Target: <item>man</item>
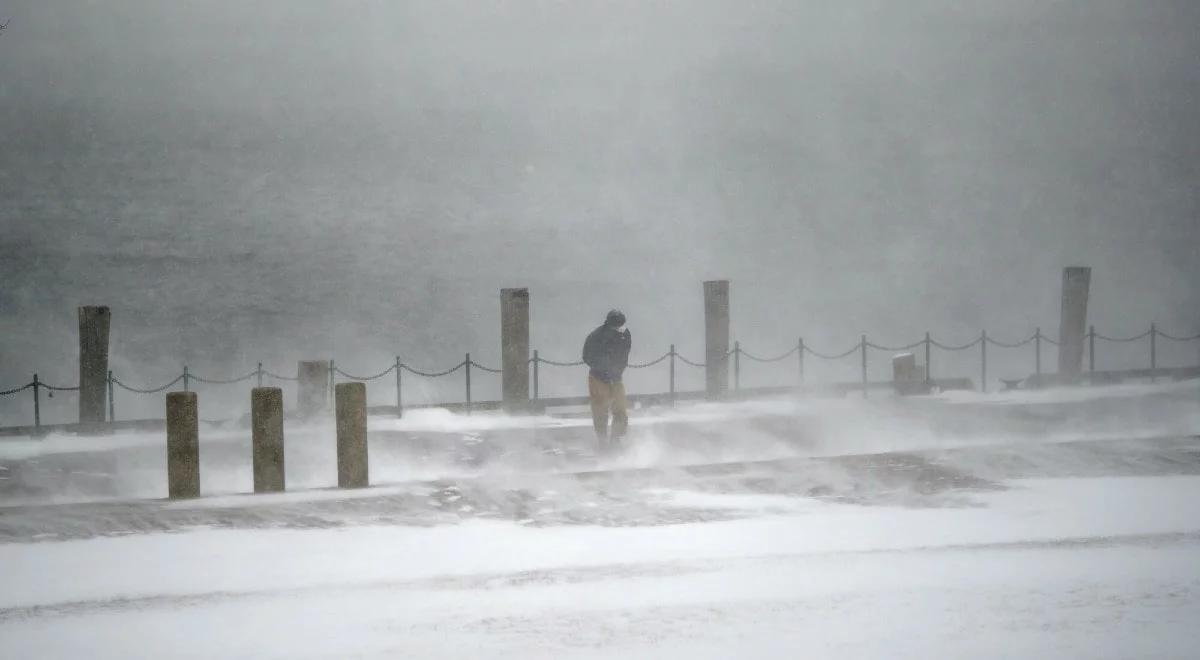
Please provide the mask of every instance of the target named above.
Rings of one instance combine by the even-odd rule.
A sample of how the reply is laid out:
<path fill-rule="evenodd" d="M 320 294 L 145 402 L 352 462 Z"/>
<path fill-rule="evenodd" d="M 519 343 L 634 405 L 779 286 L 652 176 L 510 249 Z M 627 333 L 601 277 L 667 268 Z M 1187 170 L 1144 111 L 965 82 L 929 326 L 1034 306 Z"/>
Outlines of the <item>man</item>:
<path fill-rule="evenodd" d="M 602 450 L 606 444 L 614 447 L 625 433 L 628 424 L 626 399 L 622 376 L 627 365 L 631 344 L 631 333 L 624 327 L 626 320 L 624 314 L 618 310 L 612 310 L 608 314 L 604 323 L 587 336 L 583 349 L 583 361 L 590 367 L 589 380 L 589 396 L 595 431 Z M 609 426 L 610 411 L 612 416 L 611 430 Z"/>

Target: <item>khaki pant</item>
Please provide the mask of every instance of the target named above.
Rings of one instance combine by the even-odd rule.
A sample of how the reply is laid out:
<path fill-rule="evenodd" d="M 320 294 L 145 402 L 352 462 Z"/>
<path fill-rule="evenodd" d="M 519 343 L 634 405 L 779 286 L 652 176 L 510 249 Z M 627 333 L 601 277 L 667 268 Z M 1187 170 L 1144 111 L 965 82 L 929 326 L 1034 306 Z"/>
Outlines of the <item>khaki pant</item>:
<path fill-rule="evenodd" d="M 598 438 L 603 439 L 607 437 L 613 440 L 617 440 L 624 436 L 628 425 L 627 404 L 624 385 L 620 382 L 612 383 L 606 383 L 589 374 L 589 394 L 595 432 Z M 612 415 L 611 436 L 609 434 L 609 418 L 610 410 Z"/>

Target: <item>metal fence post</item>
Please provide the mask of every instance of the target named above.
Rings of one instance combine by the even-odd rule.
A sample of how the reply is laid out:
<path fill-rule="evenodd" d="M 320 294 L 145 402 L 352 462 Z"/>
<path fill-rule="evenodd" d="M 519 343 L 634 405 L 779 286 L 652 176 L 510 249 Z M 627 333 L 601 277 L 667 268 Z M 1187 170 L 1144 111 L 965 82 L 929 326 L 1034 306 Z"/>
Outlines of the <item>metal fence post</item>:
<path fill-rule="evenodd" d="M 400 357 L 396 355 L 395 360 L 395 373 L 396 395 L 396 417 L 402 417 L 402 368 Z"/>
<path fill-rule="evenodd" d="M 1095 333 L 1094 325 L 1089 325 L 1088 334 L 1089 370 L 1089 384 L 1094 384 L 1095 378 Z"/>
<path fill-rule="evenodd" d="M 867 338 L 864 333 L 861 337 L 861 367 L 862 389 L 862 395 L 864 399 L 868 397 L 868 385 L 867 362 Z"/>
<path fill-rule="evenodd" d="M 109 422 L 115 422 L 114 386 L 112 369 L 107 371 L 107 385 L 108 407 Z"/>
<path fill-rule="evenodd" d="M 927 387 L 931 385 L 932 381 L 931 370 L 931 338 L 930 333 L 926 330 L 924 340 L 925 362 L 925 382 Z"/>
<path fill-rule="evenodd" d="M 804 384 L 805 377 L 804 370 L 804 350 L 805 352 L 803 336 L 798 339 L 797 349 L 798 357 L 798 383 L 801 388 Z"/>
<path fill-rule="evenodd" d="M 183 389 L 184 392 L 190 391 L 189 386 L 190 376 L 188 366 L 184 364 L 183 369 L 183 373 L 182 377 Z"/>
<path fill-rule="evenodd" d="M 327 394 L 330 405 L 330 409 L 334 409 L 336 401 L 335 387 L 336 381 L 335 360 L 331 359 L 330 358 L 328 366 L 328 389 Z"/>
<path fill-rule="evenodd" d="M 263 387 L 263 372 L 262 363 L 258 361 L 256 370 L 257 380 L 257 387 Z"/>
<path fill-rule="evenodd" d="M 539 391 L 540 384 L 539 383 L 539 367 L 540 359 L 538 350 L 536 348 L 533 352 L 533 368 L 532 373 L 533 395 L 533 400 L 538 400 L 540 392 Z"/>
<path fill-rule="evenodd" d="M 1042 334 L 1038 326 L 1035 331 L 1034 341 L 1035 351 L 1035 374 L 1037 377 L 1037 381 L 1039 388 L 1041 385 L 1040 378 L 1042 374 L 1041 359 L 1041 346 Z"/>
<path fill-rule="evenodd" d="M 466 412 L 470 414 L 472 405 L 471 390 L 471 359 L 469 351 L 465 357 L 465 380 Z"/>
<path fill-rule="evenodd" d="M 987 391 L 987 339 L 986 328 L 981 333 L 981 392 L 986 393 Z"/>
<path fill-rule="evenodd" d="M 1156 324 L 1152 321 L 1150 332 L 1150 353 L 1151 375 L 1151 381 L 1152 383 L 1156 382 L 1156 370 L 1157 366 L 1156 353 L 1156 339 L 1157 333 Z"/>
<path fill-rule="evenodd" d="M 740 357 L 741 353 L 740 348 L 740 342 L 735 341 L 734 350 L 734 390 L 736 391 L 740 390 Z"/>
<path fill-rule="evenodd" d="M 40 428 L 40 384 L 38 374 L 33 374 L 33 381 L 34 411 L 34 428 Z"/>
<path fill-rule="evenodd" d="M 675 394 L 676 390 L 675 379 L 675 370 L 676 366 L 675 361 L 676 354 L 675 345 L 671 343 L 669 353 L 669 393 L 670 403 L 672 407 L 675 405 Z"/>

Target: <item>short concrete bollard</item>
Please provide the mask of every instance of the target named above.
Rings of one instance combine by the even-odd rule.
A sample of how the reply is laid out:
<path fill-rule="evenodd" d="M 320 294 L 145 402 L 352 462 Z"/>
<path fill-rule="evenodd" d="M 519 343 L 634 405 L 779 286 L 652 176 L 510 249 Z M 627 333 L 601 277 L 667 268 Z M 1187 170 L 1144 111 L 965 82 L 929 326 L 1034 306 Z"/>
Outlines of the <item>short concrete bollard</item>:
<path fill-rule="evenodd" d="M 171 499 L 200 497 L 199 449 L 198 440 L 198 400 L 195 392 L 170 392 L 166 396 L 168 494 Z"/>
<path fill-rule="evenodd" d="M 304 418 L 312 417 L 327 409 L 327 400 L 329 388 L 330 368 L 330 361 L 320 360 L 318 361 L 300 361 L 297 368 L 298 392 L 297 406 L 299 415 Z"/>
<path fill-rule="evenodd" d="M 917 365 L 915 355 L 911 353 L 902 353 L 893 356 L 893 386 L 896 394 L 902 396 L 926 393 L 928 387 L 924 381 L 924 370 Z"/>
<path fill-rule="evenodd" d="M 258 387 L 251 390 L 252 422 L 252 452 L 254 493 L 285 491 L 285 458 L 283 424 L 283 394 L 281 388 L 271 387 Z"/>
<path fill-rule="evenodd" d="M 364 382 L 340 383 L 335 386 L 336 423 L 337 435 L 337 460 L 338 486 L 342 488 L 360 488 L 368 486 L 368 452 L 366 426 L 366 388 Z"/>

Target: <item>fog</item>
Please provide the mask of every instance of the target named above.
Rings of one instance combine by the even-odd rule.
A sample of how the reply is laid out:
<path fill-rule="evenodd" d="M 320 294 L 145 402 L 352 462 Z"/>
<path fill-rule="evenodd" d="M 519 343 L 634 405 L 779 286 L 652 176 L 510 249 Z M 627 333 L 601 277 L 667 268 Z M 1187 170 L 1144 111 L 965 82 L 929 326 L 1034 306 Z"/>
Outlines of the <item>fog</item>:
<path fill-rule="evenodd" d="M 1076 264 L 1093 266 L 1090 321 L 1109 335 L 1139 334 L 1152 322 L 1183 335 L 1200 329 L 1200 225 L 1196 181 L 1200 181 L 1200 7 L 1192 2 L 790 2 L 201 2 L 4 0 L 0 10 L 0 154 L 0 387 L 20 385 L 35 371 L 52 384 L 75 384 L 76 305 L 112 306 L 112 368 L 136 385 L 166 383 L 184 363 L 206 376 L 229 377 L 262 363 L 289 374 L 296 359 L 334 357 L 352 373 L 375 373 L 398 355 L 421 368 L 447 368 L 467 353 L 498 367 L 499 287 L 526 286 L 532 291 L 532 345 L 551 359 L 576 360 L 582 339 L 612 306 L 627 312 L 637 360 L 658 356 L 673 342 L 688 355 L 702 355 L 701 280 L 731 279 L 733 337 L 760 354 L 782 353 L 800 337 L 825 351 L 843 350 L 865 332 L 885 343 L 914 342 L 928 329 L 949 342 L 967 341 L 983 329 L 1008 341 L 1057 328 L 1060 268 Z M 547 391 L 580 393 L 580 374 L 544 375 Z M 761 380 L 788 383 L 788 368 Z"/>

